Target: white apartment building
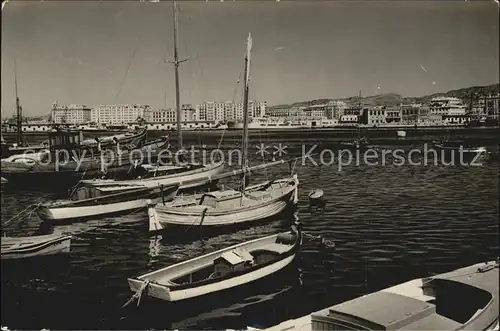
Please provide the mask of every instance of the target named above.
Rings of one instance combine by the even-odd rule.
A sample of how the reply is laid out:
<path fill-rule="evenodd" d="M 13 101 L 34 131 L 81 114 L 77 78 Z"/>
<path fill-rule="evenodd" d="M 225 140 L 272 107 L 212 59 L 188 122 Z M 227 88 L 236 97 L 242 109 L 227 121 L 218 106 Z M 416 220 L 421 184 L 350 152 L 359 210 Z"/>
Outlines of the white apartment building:
<path fill-rule="evenodd" d="M 91 121 L 96 123 L 103 124 L 126 124 L 136 122 L 138 118 L 146 119 L 149 117 L 150 107 L 149 105 L 143 105 L 133 104 L 131 105 L 100 105 L 96 107 L 91 110 Z"/>
<path fill-rule="evenodd" d="M 85 105 L 77 105 L 73 104 L 69 105 L 60 105 L 55 101 L 52 106 L 51 113 L 51 121 L 54 123 L 61 124 L 66 123 L 71 124 L 75 124 L 86 123 L 91 121 L 91 108 Z"/>
<path fill-rule="evenodd" d="M 146 120 L 149 122 L 155 123 L 166 122 L 176 122 L 176 111 L 172 109 L 158 109 L 150 111 L 149 116 Z"/>
<path fill-rule="evenodd" d="M 195 108 L 200 120 L 205 121 L 224 121 L 243 120 L 243 103 L 235 103 L 231 101 L 219 102 L 211 101 L 209 102 L 205 102 L 196 106 Z M 260 117 L 264 117 L 266 113 L 267 102 L 263 102 L 249 101 L 248 108 L 248 114 L 249 118 Z"/>
<path fill-rule="evenodd" d="M 466 107 L 463 102 L 459 99 L 454 97 L 435 97 L 430 102 L 430 115 L 466 115 Z"/>

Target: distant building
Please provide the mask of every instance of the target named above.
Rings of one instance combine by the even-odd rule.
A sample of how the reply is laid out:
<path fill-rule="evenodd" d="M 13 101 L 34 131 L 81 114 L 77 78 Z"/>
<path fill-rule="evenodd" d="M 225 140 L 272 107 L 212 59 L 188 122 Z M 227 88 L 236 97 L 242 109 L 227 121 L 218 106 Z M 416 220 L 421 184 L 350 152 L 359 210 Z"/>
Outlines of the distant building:
<path fill-rule="evenodd" d="M 231 101 L 220 102 L 210 101 L 196 105 L 195 110 L 200 120 L 207 121 L 226 121 L 243 120 L 243 103 L 235 103 Z M 267 114 L 266 113 L 267 102 L 248 101 L 248 118 L 263 117 Z"/>
<path fill-rule="evenodd" d="M 385 106 L 376 106 L 369 109 L 364 109 L 361 116 L 361 122 L 364 124 L 376 126 L 382 125 L 386 124 L 386 116 L 385 112 L 386 112 Z"/>
<path fill-rule="evenodd" d="M 91 110 L 91 121 L 96 123 L 103 124 L 126 124 L 136 122 L 138 118 L 146 119 L 149 117 L 150 107 L 149 105 L 140 105 L 136 104 L 128 105 L 118 105 L 100 105 L 96 107 Z"/>
<path fill-rule="evenodd" d="M 437 115 L 466 115 L 466 107 L 464 103 L 460 99 L 453 97 L 436 97 L 431 100 L 429 106 L 430 114 Z"/>
<path fill-rule="evenodd" d="M 69 105 L 60 105 L 55 101 L 52 106 L 51 113 L 51 119 L 53 123 L 62 124 L 66 123 L 71 124 L 75 124 L 86 123 L 91 121 L 91 108 L 85 105 L 77 105 L 73 104 L 68 106 Z"/>

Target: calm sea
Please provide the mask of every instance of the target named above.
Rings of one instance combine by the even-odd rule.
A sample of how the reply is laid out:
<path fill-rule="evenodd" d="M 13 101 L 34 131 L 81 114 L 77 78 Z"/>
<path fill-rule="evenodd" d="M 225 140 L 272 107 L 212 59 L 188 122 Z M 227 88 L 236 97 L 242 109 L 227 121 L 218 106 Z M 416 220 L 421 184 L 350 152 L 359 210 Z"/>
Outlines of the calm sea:
<path fill-rule="evenodd" d="M 337 165 L 315 166 L 309 162 L 296 168 L 301 183 L 300 192 L 299 216 L 305 231 L 313 235 L 320 235 L 335 242 L 336 248 L 321 247 L 317 241 L 306 239 L 295 264 L 270 278 L 229 292 L 179 305 L 150 300 L 121 308 L 132 294 L 128 289 L 127 277 L 135 276 L 233 244 L 286 230 L 291 218 L 287 215 L 232 232 L 200 234 L 193 230 L 172 235 L 153 236 L 149 234 L 146 212 L 54 227 L 54 231 L 73 233 L 72 250 L 68 255 L 2 263 L 2 325 L 25 329 L 216 329 L 270 326 L 283 320 L 304 315 L 328 306 L 411 279 L 443 272 L 466 265 L 496 258 L 498 253 L 499 197 L 498 156 L 483 161 L 481 166 L 408 165 L 396 166 L 389 155 L 385 165 L 350 164 L 339 171 Z M 56 187 L 64 183 L 54 183 L 53 187 L 36 187 L 22 190 L 9 183 L 1 188 L 2 223 L 37 200 L 49 198 Z M 273 141 L 288 143 L 288 150 L 300 155 L 302 141 L 309 146 L 322 142 L 322 149 L 332 137 L 330 133 L 312 136 L 295 136 L 291 144 L 283 136 L 267 137 L 265 143 L 272 147 Z M 402 148 L 408 150 L 438 136 L 423 136 L 399 141 L 382 137 L 375 143 L 391 145 L 384 148 Z M 327 204 L 324 214 L 308 210 L 307 194 L 314 188 L 323 188 Z M 37 233 L 41 223 L 35 214 L 29 220 L 10 229 L 8 235 L 23 235 Z M 283 165 L 251 176 L 254 182 L 289 174 L 288 165 Z M 194 135 L 188 143 L 217 144 L 221 137 L 214 134 L 212 140 Z M 263 137 L 253 136 L 251 145 L 252 163 L 257 163 L 260 156 L 256 147 Z M 493 146 L 497 143 L 495 133 L 473 138 Z M 225 144 L 238 144 L 239 135 L 233 135 Z M 223 184 L 235 187 L 233 179 Z"/>

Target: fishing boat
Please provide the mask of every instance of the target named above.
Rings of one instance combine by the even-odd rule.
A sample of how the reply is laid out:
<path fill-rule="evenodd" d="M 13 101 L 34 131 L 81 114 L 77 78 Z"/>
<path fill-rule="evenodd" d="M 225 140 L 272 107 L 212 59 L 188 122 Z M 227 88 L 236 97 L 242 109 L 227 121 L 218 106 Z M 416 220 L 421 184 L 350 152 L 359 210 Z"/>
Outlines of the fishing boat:
<path fill-rule="evenodd" d="M 479 146 L 471 144 L 467 144 L 464 140 L 443 140 L 441 141 L 434 141 L 434 148 L 440 153 L 441 157 L 451 160 L 460 158 L 461 155 L 464 160 L 470 160 L 477 157 L 487 156 L 487 148 L 483 146 Z"/>
<path fill-rule="evenodd" d="M 82 180 L 82 183 L 88 186 L 101 187 L 114 187 L 119 190 L 122 187 L 133 186 L 154 187 L 158 186 L 179 185 L 182 190 L 198 187 L 211 183 L 216 183 L 215 176 L 223 171 L 224 166 L 224 162 L 216 162 L 207 165 L 199 164 L 191 164 L 179 165 L 173 164 L 160 166 L 144 165 L 139 167 L 134 173 L 138 174 L 136 179 L 127 179 L 121 180 L 96 178 L 94 179 Z"/>
<path fill-rule="evenodd" d="M 248 106 L 250 54 L 252 41 L 250 34 L 247 41 L 247 49 L 245 60 L 244 107 L 243 154 L 243 162 L 241 170 L 243 177 L 240 191 L 223 189 L 200 195 L 194 195 L 177 199 L 169 203 L 151 205 L 148 212 L 150 231 L 157 231 L 165 229 L 168 225 L 185 226 L 191 226 L 195 224 L 202 226 L 221 226 L 247 223 L 264 219 L 280 214 L 289 204 L 296 204 L 298 200 L 298 189 L 299 181 L 297 175 L 292 175 L 288 178 L 277 179 L 251 186 L 246 189 L 247 176 L 249 172 L 247 150 L 248 152 Z M 272 166 L 277 163 L 268 163 Z"/>
<path fill-rule="evenodd" d="M 282 270 L 293 261 L 302 243 L 302 234 L 299 223 L 297 222 L 292 225 L 290 232 L 282 233 L 264 237 L 235 245 L 155 271 L 133 278 L 128 279 L 130 289 L 136 293 L 134 297 L 139 297 L 143 294 L 159 299 L 171 302 L 175 302 L 229 289 L 258 280 Z"/>
<path fill-rule="evenodd" d="M 499 330 L 499 265 L 498 260 L 484 263 L 479 263 L 442 274 L 410 281 L 330 307 L 300 318 L 283 322 L 275 326 L 261 330 L 271 331 L 298 330 L 304 331 L 321 330 Z M 259 330 L 254 327 L 247 330 Z"/>
<path fill-rule="evenodd" d="M 2 176 L 14 182 L 36 183 L 42 181 L 71 181 L 71 185 L 85 176 L 92 178 L 97 176 L 102 177 L 103 169 L 110 175 L 125 177 L 135 163 L 141 161 L 141 157 L 155 158 L 161 149 L 168 145 L 168 140 L 164 138 L 156 139 L 146 143 L 139 149 L 125 150 L 115 153 L 106 153 L 94 155 L 92 150 L 88 152 L 81 148 L 82 132 L 66 131 L 49 132 L 49 146 L 45 151 L 11 156 L 1 160 L 1 170 Z"/>
<path fill-rule="evenodd" d="M 163 201 L 168 201 L 174 198 L 178 190 L 178 186 L 160 187 L 151 188 L 139 186 L 121 187 L 106 187 L 98 188 L 79 185 L 67 200 L 58 200 L 45 203 L 39 205 L 36 211 L 40 218 L 44 220 L 58 221 L 78 219 L 117 214 L 123 212 L 145 208 L 152 200 L 161 199 Z"/>
<path fill-rule="evenodd" d="M 117 142 L 123 146 L 130 145 L 134 146 L 138 146 L 143 143 L 146 137 L 147 133 L 147 129 L 143 128 L 135 132 L 129 132 L 121 134 L 103 137 L 91 139 L 86 139 L 81 142 L 82 147 L 97 149 L 99 144 L 102 149 L 109 148 L 115 146 Z"/>
<path fill-rule="evenodd" d="M 22 237 L 1 237 L 1 259 L 18 259 L 38 256 L 42 256 L 63 253 L 68 253 L 70 250 L 71 236 L 53 234 L 49 235 L 34 236 Z"/>
<path fill-rule="evenodd" d="M 128 179 L 114 180 L 97 178 L 93 180 L 86 180 L 84 185 L 91 185 L 96 187 L 111 186 L 117 187 L 122 185 L 126 186 L 131 185 L 142 185 L 147 187 L 151 187 L 161 185 L 180 185 L 181 190 L 191 189 L 204 186 L 208 184 L 217 184 L 211 178 L 223 172 L 225 163 L 224 161 L 216 162 L 212 162 L 208 164 L 201 164 L 176 160 L 183 157 L 182 151 L 184 151 L 181 123 L 181 113 L 179 83 L 179 64 L 187 60 L 179 60 L 178 55 L 177 42 L 178 38 L 177 27 L 178 22 L 176 5 L 174 1 L 174 61 L 173 59 L 176 99 L 176 104 L 177 144 L 178 150 L 175 154 L 174 161 L 167 164 L 164 162 L 158 162 L 154 167 L 148 166 L 133 172 L 138 173 L 135 179 Z M 161 158 L 160 154 L 156 157 Z"/>

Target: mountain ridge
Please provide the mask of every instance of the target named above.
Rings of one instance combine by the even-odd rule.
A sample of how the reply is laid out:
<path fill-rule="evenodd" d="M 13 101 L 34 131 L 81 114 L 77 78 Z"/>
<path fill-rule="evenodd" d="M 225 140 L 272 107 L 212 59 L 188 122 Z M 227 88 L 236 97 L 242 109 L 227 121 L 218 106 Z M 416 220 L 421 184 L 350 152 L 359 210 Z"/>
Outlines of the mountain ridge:
<path fill-rule="evenodd" d="M 363 97 L 355 96 L 339 98 L 323 98 L 306 101 L 301 101 L 289 104 L 283 104 L 268 106 L 268 108 L 301 107 L 306 107 L 328 103 L 330 101 L 343 101 L 347 104 L 355 104 L 360 102 L 366 106 L 376 106 L 374 105 L 389 106 L 398 105 L 401 103 L 427 103 L 433 98 L 443 96 L 456 97 L 462 99 L 470 99 L 471 97 L 476 99 L 480 95 L 499 94 L 499 84 L 490 84 L 492 85 L 476 86 L 452 90 L 445 92 L 435 93 L 419 97 L 404 97 L 396 93 L 388 93 Z"/>

